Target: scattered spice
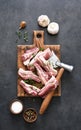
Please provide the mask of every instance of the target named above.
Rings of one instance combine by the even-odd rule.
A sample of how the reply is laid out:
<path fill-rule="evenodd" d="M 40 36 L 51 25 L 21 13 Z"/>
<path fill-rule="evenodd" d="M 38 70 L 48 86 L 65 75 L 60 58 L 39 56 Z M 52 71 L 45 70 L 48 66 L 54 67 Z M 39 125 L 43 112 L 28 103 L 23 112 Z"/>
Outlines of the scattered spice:
<path fill-rule="evenodd" d="M 20 24 L 19 28 L 16 32 L 16 35 L 19 37 L 16 39 L 16 43 L 18 43 L 18 40 L 22 38 L 26 43 L 28 40 L 28 32 L 26 31 L 20 30 L 23 29 L 26 27 L 26 22 L 25 21 L 21 21 Z"/>
<path fill-rule="evenodd" d="M 26 22 L 25 21 L 21 21 L 20 24 L 19 29 L 22 29 L 26 27 Z"/>
<path fill-rule="evenodd" d="M 33 108 L 29 108 L 25 110 L 23 114 L 23 116 L 25 120 L 26 121 L 30 123 L 34 122 L 34 120 L 35 122 L 37 118 L 37 114 L 35 109 Z"/>

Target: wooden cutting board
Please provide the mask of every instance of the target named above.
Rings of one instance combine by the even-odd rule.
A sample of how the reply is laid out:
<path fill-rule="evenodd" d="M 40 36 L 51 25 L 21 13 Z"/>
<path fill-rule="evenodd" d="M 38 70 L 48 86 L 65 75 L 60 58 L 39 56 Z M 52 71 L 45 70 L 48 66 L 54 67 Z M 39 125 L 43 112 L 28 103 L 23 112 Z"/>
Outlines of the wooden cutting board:
<path fill-rule="evenodd" d="M 60 60 L 60 45 L 44 45 L 44 31 L 33 31 L 33 45 L 18 45 L 17 48 L 17 65 L 18 69 L 21 68 L 26 69 L 26 68 L 23 64 L 21 58 L 22 54 L 24 53 L 26 49 L 29 49 L 34 47 L 45 48 L 43 49 L 49 48 L 55 52 L 55 53 L 59 58 Z M 20 97 L 27 97 L 30 95 L 27 95 L 23 88 L 19 85 L 20 80 L 21 80 L 20 76 L 18 76 L 17 87 L 17 96 Z M 61 96 L 61 81 L 60 83 L 56 90 L 55 91 L 54 96 Z M 58 70 L 59 72 L 59 69 Z"/>

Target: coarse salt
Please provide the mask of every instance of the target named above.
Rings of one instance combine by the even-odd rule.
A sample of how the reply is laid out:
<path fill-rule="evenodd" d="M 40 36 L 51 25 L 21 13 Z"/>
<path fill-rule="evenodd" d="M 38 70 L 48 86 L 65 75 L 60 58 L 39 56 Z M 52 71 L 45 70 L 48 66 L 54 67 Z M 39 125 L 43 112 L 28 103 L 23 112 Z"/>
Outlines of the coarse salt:
<path fill-rule="evenodd" d="M 12 103 L 11 108 L 12 111 L 17 114 L 18 113 L 20 113 L 22 111 L 23 107 L 22 103 L 18 101 L 16 101 Z"/>

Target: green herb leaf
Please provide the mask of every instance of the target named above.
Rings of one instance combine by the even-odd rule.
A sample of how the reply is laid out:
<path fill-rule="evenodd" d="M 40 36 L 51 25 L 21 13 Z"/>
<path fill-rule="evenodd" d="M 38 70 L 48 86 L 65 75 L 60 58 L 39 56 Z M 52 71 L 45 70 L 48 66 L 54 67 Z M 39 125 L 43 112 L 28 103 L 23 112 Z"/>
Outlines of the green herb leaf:
<path fill-rule="evenodd" d="M 28 40 L 28 34 L 27 30 L 24 34 L 24 41 L 27 42 Z"/>
<path fill-rule="evenodd" d="M 24 80 L 24 82 L 29 84 L 32 85 L 36 82 L 35 81 L 31 79 L 26 79 L 28 80 Z"/>
<path fill-rule="evenodd" d="M 40 51 L 44 51 L 44 48 L 39 48 Z"/>
<path fill-rule="evenodd" d="M 16 33 L 19 39 L 22 37 L 22 33 L 20 31 L 16 31 Z"/>

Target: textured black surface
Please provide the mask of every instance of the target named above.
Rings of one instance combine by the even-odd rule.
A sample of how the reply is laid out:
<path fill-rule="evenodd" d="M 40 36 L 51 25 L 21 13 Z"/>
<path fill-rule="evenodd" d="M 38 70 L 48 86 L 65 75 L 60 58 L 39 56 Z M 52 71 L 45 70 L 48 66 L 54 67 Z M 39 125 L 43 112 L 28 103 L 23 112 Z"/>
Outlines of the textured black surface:
<path fill-rule="evenodd" d="M 34 130 L 68 130 L 81 130 L 81 0 L 39 0 L 41 1 L 33 0 L 0 0 L 0 130 Z M 33 124 L 27 124 L 23 119 L 21 114 L 17 116 L 11 114 L 9 110 L 9 104 L 12 99 L 16 98 L 17 76 L 17 48 L 16 48 L 18 44 L 32 44 L 33 30 L 38 30 L 41 29 L 45 30 L 45 44 L 60 44 L 61 46 L 61 60 L 66 63 L 71 64 L 75 67 L 72 73 L 70 73 L 66 71 L 65 72 L 62 78 L 62 95 L 59 99 L 59 97 L 54 97 L 49 107 L 45 113 L 45 114 L 41 116 L 38 114 L 38 118 L 36 122 Z M 44 29 L 38 26 L 37 21 L 38 16 L 42 14 L 47 14 L 49 17 L 51 21 L 55 21 L 59 23 L 60 27 L 60 31 L 58 35 L 52 36 L 47 33 L 46 28 Z M 24 29 L 28 31 L 28 42 L 24 43 L 24 41 L 19 39 L 17 43 L 16 44 L 17 37 L 15 32 L 17 31 L 19 24 L 22 20 L 28 21 L 27 22 L 27 27 L 28 28 Z M 36 109 L 38 113 L 42 101 L 42 99 L 38 98 L 21 98 L 24 104 L 24 108 L 31 107 L 37 108 Z"/>

